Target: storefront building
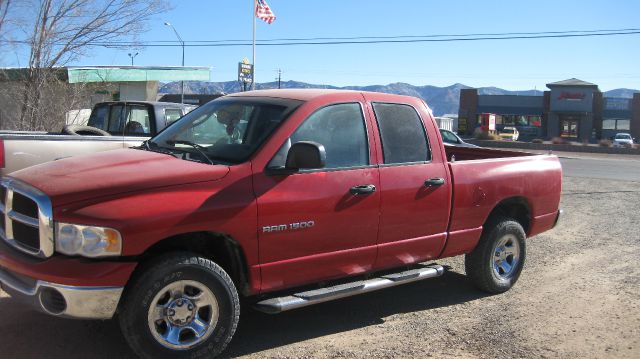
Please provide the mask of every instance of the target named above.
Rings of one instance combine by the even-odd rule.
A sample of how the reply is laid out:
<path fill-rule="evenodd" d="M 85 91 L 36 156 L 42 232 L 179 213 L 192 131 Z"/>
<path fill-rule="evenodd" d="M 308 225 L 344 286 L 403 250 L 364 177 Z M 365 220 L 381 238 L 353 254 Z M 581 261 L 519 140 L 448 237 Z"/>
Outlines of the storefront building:
<path fill-rule="evenodd" d="M 479 125 L 479 118 L 482 113 L 491 113 L 496 115 L 496 128 L 499 132 L 505 127 L 516 127 L 520 133 L 519 141 L 529 141 L 535 138 L 548 139 L 560 137 L 570 141 L 591 142 L 612 137 L 617 133 L 629 133 L 635 138 L 640 138 L 640 93 L 634 93 L 633 98 L 605 98 L 596 85 L 576 78 L 547 84 L 548 90 L 541 96 L 493 95 L 479 95 L 477 89 L 462 89 L 460 95 L 459 120 L 458 132 L 464 135 L 472 135 Z"/>

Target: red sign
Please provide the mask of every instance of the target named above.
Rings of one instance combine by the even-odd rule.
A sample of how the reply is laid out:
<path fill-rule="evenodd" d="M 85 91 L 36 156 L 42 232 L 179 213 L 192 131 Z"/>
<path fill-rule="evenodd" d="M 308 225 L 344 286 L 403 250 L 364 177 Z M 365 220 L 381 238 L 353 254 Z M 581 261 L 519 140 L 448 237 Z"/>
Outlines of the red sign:
<path fill-rule="evenodd" d="M 585 98 L 585 94 L 583 93 L 582 93 L 563 92 L 559 95 L 558 100 L 582 100 Z"/>

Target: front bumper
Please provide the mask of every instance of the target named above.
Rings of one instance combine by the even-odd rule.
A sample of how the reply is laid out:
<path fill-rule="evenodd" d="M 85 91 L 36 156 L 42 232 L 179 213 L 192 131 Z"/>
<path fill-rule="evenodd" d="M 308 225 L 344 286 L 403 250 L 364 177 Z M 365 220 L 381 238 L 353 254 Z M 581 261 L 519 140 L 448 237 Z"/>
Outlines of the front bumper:
<path fill-rule="evenodd" d="M 38 259 L 11 248 L 7 244 L 0 240 L 0 286 L 15 299 L 31 304 L 35 308 L 48 314 L 65 317 L 83 319 L 107 319 L 112 318 L 116 310 L 123 291 L 137 265 L 137 262 L 109 261 L 101 261 L 55 255 L 45 260 Z"/>
<path fill-rule="evenodd" d="M 557 215 L 552 228 L 555 228 L 560 221 L 564 214 L 564 210 L 563 209 L 559 209 L 557 213 Z"/>
<path fill-rule="evenodd" d="M 111 319 L 115 313 L 124 287 L 89 287 L 69 286 L 38 280 L 34 280 L 14 274 L 4 268 L 0 268 L 0 286 L 15 299 L 25 302 L 42 311 L 51 315 L 82 319 Z"/>

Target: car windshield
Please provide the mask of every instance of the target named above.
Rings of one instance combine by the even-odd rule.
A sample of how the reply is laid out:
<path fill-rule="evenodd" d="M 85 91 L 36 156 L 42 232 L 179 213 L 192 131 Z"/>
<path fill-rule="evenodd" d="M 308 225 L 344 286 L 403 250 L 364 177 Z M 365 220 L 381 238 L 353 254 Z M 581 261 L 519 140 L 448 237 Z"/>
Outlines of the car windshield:
<path fill-rule="evenodd" d="M 627 134 L 617 134 L 615 138 L 618 139 L 624 139 L 626 140 L 631 139 L 631 136 Z"/>
<path fill-rule="evenodd" d="M 505 133 L 512 134 L 514 133 L 514 129 L 512 128 L 504 128 L 503 132 Z"/>
<path fill-rule="evenodd" d="M 142 148 L 171 154 L 183 159 L 209 163 L 217 163 L 236 164 L 247 160 L 265 140 L 302 102 L 293 100 L 251 97 L 230 97 L 212 101 L 187 114 L 146 143 Z"/>

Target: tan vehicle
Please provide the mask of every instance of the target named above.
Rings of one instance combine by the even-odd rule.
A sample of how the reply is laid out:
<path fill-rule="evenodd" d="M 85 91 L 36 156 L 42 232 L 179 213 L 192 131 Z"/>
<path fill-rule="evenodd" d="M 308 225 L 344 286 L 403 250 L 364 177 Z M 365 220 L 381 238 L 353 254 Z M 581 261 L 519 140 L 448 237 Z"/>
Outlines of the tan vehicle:
<path fill-rule="evenodd" d="M 514 127 L 504 127 L 502 131 L 499 132 L 499 136 L 504 140 L 515 141 L 517 141 L 519 137 L 519 131 Z"/>
<path fill-rule="evenodd" d="M 67 125 L 61 133 L 32 132 L 24 131 L 6 131 L 0 132 L 0 174 L 4 175 L 20 169 L 47 162 L 73 156 L 109 150 L 138 146 L 145 140 L 153 136 L 185 114 L 192 110 L 195 106 L 176 103 L 154 102 L 106 102 L 95 105 L 91 113 L 87 126 L 73 125 Z"/>

